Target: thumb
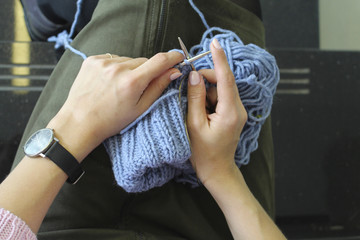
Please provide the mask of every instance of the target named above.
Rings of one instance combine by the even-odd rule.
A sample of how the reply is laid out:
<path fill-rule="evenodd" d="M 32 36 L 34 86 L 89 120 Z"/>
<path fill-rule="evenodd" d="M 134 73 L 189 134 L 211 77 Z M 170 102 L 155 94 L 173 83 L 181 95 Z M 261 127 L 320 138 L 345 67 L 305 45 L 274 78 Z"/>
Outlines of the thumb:
<path fill-rule="evenodd" d="M 187 121 L 189 126 L 198 127 L 202 126 L 207 120 L 207 116 L 205 107 L 206 105 L 206 91 L 204 81 L 201 75 L 197 71 L 193 71 L 189 74 L 188 85 L 188 112 Z"/>

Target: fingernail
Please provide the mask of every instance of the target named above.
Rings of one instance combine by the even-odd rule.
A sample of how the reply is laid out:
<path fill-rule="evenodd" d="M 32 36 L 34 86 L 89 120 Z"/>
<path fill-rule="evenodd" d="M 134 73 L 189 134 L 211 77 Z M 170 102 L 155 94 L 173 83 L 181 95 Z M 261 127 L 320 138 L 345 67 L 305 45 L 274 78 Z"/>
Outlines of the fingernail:
<path fill-rule="evenodd" d="M 181 76 L 182 76 L 182 73 L 178 72 L 171 74 L 170 77 L 171 82 L 172 81 L 176 79 Z"/>
<path fill-rule="evenodd" d="M 193 71 L 191 72 L 190 73 L 189 80 L 191 85 L 196 85 L 200 83 L 200 76 L 198 72 L 194 71 Z"/>
<path fill-rule="evenodd" d="M 218 49 L 222 49 L 221 45 L 220 44 L 216 38 L 214 38 L 212 42 L 214 47 Z"/>

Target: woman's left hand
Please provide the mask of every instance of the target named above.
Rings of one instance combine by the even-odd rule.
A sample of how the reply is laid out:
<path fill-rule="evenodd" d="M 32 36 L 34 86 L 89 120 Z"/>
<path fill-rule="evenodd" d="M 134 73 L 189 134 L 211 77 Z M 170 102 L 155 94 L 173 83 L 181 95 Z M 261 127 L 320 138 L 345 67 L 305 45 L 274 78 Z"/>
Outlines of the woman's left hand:
<path fill-rule="evenodd" d="M 82 148 L 87 148 L 87 151 L 83 151 L 77 158 L 82 158 L 105 139 L 118 133 L 125 127 L 139 116 L 160 96 L 171 80 L 180 76 L 179 70 L 172 67 L 183 60 L 183 55 L 176 52 L 170 52 L 166 53 L 159 53 L 150 59 L 121 57 L 114 55 L 111 57 L 107 54 L 92 56 L 85 60 L 72 86 L 67 99 L 60 111 L 50 123 L 48 127 L 54 128 L 56 133 L 62 138 L 64 144 L 70 145 L 74 143 L 79 144 L 80 141 L 85 144 L 80 144 Z M 74 149 L 73 154 L 76 155 L 79 149 Z"/>

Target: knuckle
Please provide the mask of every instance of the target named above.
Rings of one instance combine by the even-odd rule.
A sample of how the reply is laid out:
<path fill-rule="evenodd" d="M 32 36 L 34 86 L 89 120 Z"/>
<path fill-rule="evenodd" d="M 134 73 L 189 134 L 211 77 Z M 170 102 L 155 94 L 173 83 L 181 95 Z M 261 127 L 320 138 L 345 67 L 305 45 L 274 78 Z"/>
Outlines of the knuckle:
<path fill-rule="evenodd" d="M 244 108 L 243 111 L 240 112 L 240 121 L 242 126 L 245 125 L 246 121 L 247 123 L 248 118 L 248 114 L 246 110 Z"/>
<path fill-rule="evenodd" d="M 95 69 L 99 71 L 100 71 L 105 68 L 107 64 L 105 60 L 100 58 L 97 56 L 89 56 L 83 61 L 82 66 L 83 67 L 90 71 Z"/>
<path fill-rule="evenodd" d="M 188 116 L 187 121 L 187 126 L 189 133 L 193 133 L 191 134 L 197 133 L 202 126 L 202 122 L 198 119 L 200 118 Z"/>
<path fill-rule="evenodd" d="M 156 60 L 159 64 L 164 64 L 168 62 L 169 60 L 168 54 L 161 52 L 159 53 L 158 53 L 154 56 Z"/>
<path fill-rule="evenodd" d="M 241 127 L 243 127 L 247 120 L 248 116 L 246 111 L 245 110 L 243 111 L 233 111 L 228 114 L 224 122 L 224 126 L 225 124 L 228 128 L 235 129 Z"/>
<path fill-rule="evenodd" d="M 189 101 L 194 100 L 196 100 L 202 98 L 202 89 L 200 88 L 194 88 L 190 89 L 192 90 L 188 89 L 188 99 Z"/>
<path fill-rule="evenodd" d="M 138 57 L 140 58 L 136 58 L 139 60 L 145 62 L 150 59 L 146 58 L 147 57 Z"/>
<path fill-rule="evenodd" d="M 123 84 L 125 85 L 125 89 L 126 89 L 130 90 L 135 88 L 137 84 L 137 83 L 136 79 L 132 78 L 130 78 Z"/>
<path fill-rule="evenodd" d="M 98 55 L 93 55 L 88 57 L 84 60 L 87 61 L 87 60 L 90 61 L 95 61 L 99 59 L 100 59 L 102 58 Z"/>
<path fill-rule="evenodd" d="M 90 56 L 88 57 L 84 60 L 82 64 L 85 66 L 92 65 L 97 61 L 97 57 L 95 56 Z"/>
<path fill-rule="evenodd" d="M 200 98 L 200 94 L 195 91 L 192 91 L 192 92 L 188 94 L 188 99 L 189 101 L 194 100 L 196 100 Z"/>
<path fill-rule="evenodd" d="M 231 129 L 235 128 L 238 124 L 239 123 L 238 116 L 237 116 L 233 114 L 229 114 L 225 120 L 224 120 L 223 124 L 226 126 L 228 127 L 226 128 L 231 128 Z"/>
<path fill-rule="evenodd" d="M 226 73 L 224 73 L 224 83 L 228 85 L 229 86 L 233 86 L 235 82 L 235 78 L 232 72 L 230 71 L 226 71 Z"/>
<path fill-rule="evenodd" d="M 132 58 L 125 56 L 120 56 L 119 55 L 118 60 L 124 62 L 131 60 Z"/>
<path fill-rule="evenodd" d="M 137 88 L 139 83 L 139 77 L 135 74 L 129 74 L 125 81 L 124 82 L 124 88 L 122 89 L 129 89 L 129 90 Z"/>
<path fill-rule="evenodd" d="M 118 74 L 119 71 L 117 67 L 113 66 L 109 66 L 104 68 L 104 73 L 103 73 L 106 77 L 111 79 L 115 78 Z"/>
<path fill-rule="evenodd" d="M 139 66 L 147 62 L 149 59 L 144 57 L 139 57 L 141 58 L 136 58 L 137 67 L 138 66 Z M 133 67 L 133 69 L 136 69 L 136 67 Z"/>
<path fill-rule="evenodd" d="M 188 94 L 188 100 L 189 104 L 192 104 L 199 101 L 201 99 L 201 95 L 200 94 L 190 93 L 192 94 Z"/>
<path fill-rule="evenodd" d="M 109 61 L 108 60 L 99 58 L 96 58 L 91 61 L 91 67 L 95 69 L 95 68 L 101 70 L 101 69 L 103 70 L 107 68 L 109 64 L 108 65 Z"/>
<path fill-rule="evenodd" d="M 140 81 L 144 77 L 142 73 L 138 71 L 134 70 L 133 70 L 129 72 L 128 76 L 127 80 L 128 78 L 128 82 L 136 82 Z"/>

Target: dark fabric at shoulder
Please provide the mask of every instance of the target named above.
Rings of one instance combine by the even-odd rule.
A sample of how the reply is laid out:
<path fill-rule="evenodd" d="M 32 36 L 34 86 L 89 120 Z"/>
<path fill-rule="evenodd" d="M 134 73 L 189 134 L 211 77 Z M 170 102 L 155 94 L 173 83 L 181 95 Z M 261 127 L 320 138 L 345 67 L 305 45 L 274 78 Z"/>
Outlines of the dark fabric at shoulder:
<path fill-rule="evenodd" d="M 254 14 L 262 20 L 262 14 L 261 5 L 259 0 L 247 1 L 249 0 L 230 0 L 242 7 L 246 9 Z"/>

